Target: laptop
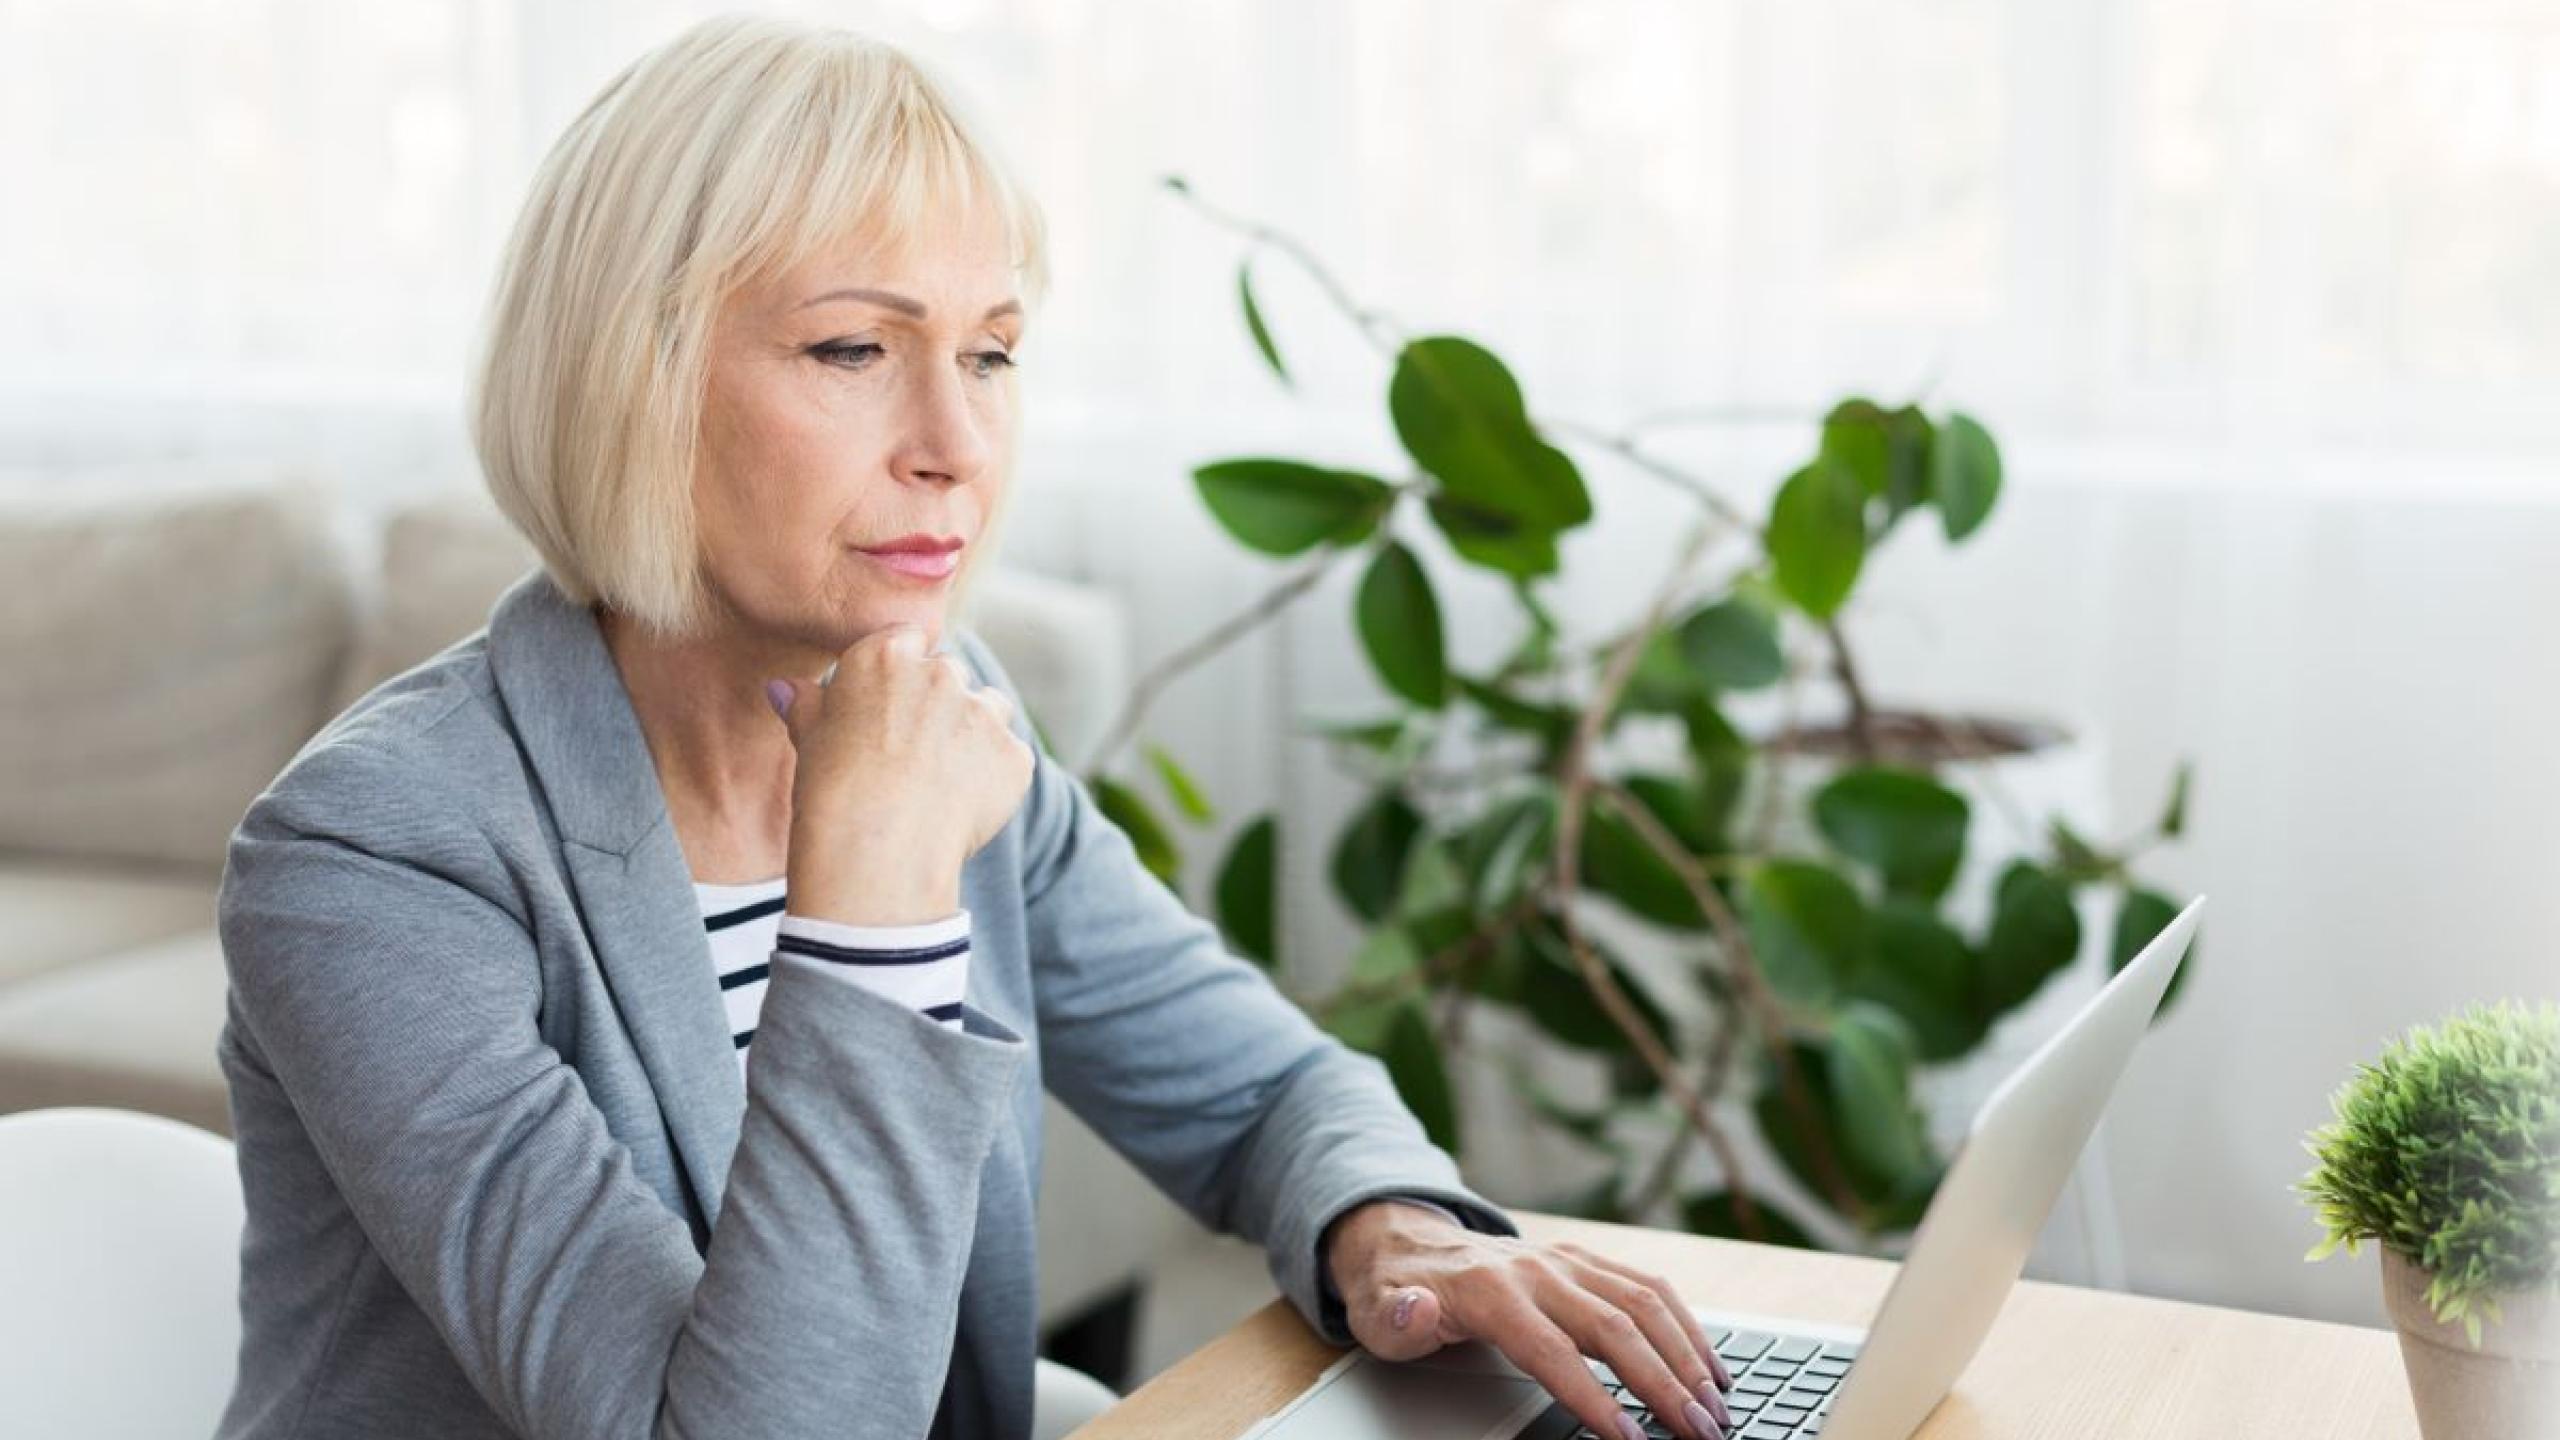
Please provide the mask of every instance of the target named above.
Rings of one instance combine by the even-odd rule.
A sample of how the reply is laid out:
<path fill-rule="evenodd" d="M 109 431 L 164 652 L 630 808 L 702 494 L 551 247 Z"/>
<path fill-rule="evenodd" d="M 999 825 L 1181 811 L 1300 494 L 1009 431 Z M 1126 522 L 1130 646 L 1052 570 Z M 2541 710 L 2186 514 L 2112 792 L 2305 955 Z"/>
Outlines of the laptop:
<path fill-rule="evenodd" d="M 1990 1095 L 1970 1123 L 1870 1327 L 1861 1330 L 1768 1315 L 1691 1306 L 1737 1383 L 1725 1396 L 1738 1440 L 1907 1440 L 1938 1405 L 1980 1346 L 2192 940 L 2205 899 L 2198 897 Z M 1353 1347 L 1280 1411 L 1249 1429 L 1240 1440 L 1620 1440 L 1595 1433 L 1489 1343 L 1471 1340 L 1414 1361 L 1388 1362 Z M 1679 1425 L 1653 1416 L 1601 1361 L 1584 1361 L 1649 1435 L 1681 1436 Z"/>

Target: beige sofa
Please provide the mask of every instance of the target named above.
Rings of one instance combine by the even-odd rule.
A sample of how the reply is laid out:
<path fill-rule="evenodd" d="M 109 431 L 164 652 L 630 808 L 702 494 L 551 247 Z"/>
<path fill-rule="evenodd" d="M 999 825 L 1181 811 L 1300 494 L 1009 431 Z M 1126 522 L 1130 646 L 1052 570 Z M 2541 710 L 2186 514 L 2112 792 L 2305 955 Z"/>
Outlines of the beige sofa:
<path fill-rule="evenodd" d="M 213 1056 L 226 986 L 211 914 L 229 832 L 251 799 L 322 723 L 372 687 L 481 626 L 495 597 L 534 557 L 477 492 L 459 492 L 365 516 L 333 502 L 317 481 L 256 471 L 124 470 L 0 479 L 0 650 L 10 682 L 0 692 L 0 1113 L 64 1104 L 108 1105 L 165 1114 L 227 1134 L 227 1095 Z M 1123 1291 L 1188 1220 L 1052 1098 L 1040 1214 L 1041 1323 L 1048 1326 Z M 984 577 L 967 618 L 1004 662 L 1052 742 L 1068 755 L 1086 754 L 1126 687 L 1125 622 L 1115 602 L 1095 589 L 1000 569 Z"/>

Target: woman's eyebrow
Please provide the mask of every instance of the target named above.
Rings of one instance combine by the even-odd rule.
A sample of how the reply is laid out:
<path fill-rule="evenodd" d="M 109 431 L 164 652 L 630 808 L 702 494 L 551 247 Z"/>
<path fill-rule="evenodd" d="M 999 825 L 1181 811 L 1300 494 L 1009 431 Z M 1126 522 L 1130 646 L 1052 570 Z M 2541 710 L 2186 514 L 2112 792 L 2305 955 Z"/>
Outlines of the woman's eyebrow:
<path fill-rule="evenodd" d="M 926 318 L 929 308 L 921 302 L 894 292 L 866 287 L 856 287 L 829 291 L 802 303 L 802 309 L 837 300 L 850 299 L 867 301 L 918 319 Z M 990 308 L 983 318 L 989 320 L 1021 311 L 1019 299 L 1007 299 Z"/>

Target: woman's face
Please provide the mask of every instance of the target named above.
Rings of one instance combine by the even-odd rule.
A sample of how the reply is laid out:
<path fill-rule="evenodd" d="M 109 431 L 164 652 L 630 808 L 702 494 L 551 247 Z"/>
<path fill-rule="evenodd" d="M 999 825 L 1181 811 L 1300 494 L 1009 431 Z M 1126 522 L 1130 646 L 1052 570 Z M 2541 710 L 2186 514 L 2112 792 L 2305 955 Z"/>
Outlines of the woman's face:
<path fill-rule="evenodd" d="M 885 624 L 913 621 L 937 642 L 955 578 L 972 563 L 1009 471 L 1017 384 L 1010 372 L 1024 322 L 1001 226 L 976 216 L 892 250 L 855 243 L 822 254 L 769 282 L 741 288 L 726 303 L 711 339 L 695 496 L 699 541 L 713 601 L 750 630 L 834 654 Z M 907 555 L 882 555 L 877 548 L 920 539 L 932 547 Z"/>

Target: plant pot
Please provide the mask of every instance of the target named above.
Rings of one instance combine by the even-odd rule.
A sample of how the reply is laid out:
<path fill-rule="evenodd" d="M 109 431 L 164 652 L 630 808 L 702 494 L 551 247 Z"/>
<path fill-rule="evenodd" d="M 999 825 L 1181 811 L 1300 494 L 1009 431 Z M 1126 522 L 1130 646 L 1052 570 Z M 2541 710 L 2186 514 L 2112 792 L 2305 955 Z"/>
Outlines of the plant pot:
<path fill-rule="evenodd" d="M 2461 1324 L 2439 1321 L 2425 1300 L 2430 1273 L 2394 1249 L 2382 1245 L 2382 1277 L 2386 1306 L 2393 1319 L 2424 1440 L 2509 1440 L 2560 1435 L 2560 1305 L 2549 1290 L 2501 1294 L 2503 1322 L 2484 1320 L 2479 1349 L 2473 1349 Z"/>

